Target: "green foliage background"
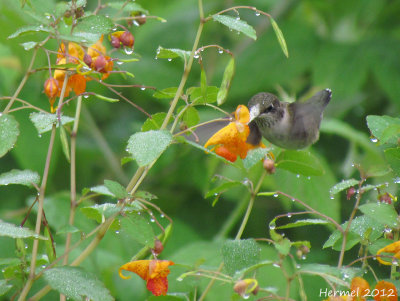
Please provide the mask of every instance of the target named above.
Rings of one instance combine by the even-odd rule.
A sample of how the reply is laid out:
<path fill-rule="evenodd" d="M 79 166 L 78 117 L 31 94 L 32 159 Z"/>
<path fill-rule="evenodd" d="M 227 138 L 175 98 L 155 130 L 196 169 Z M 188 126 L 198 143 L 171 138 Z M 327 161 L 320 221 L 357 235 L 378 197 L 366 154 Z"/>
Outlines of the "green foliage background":
<path fill-rule="evenodd" d="M 284 99 L 306 97 L 323 88 L 332 88 L 333 98 L 326 110 L 320 141 L 309 150 L 321 161 L 326 174 L 309 178 L 280 170 L 264 180 L 261 191 L 283 191 L 300 199 L 341 223 L 347 219 L 354 201 L 347 201 L 343 193 L 331 199 L 328 190 L 340 180 L 359 176 L 352 163 L 361 163 L 365 169 L 385 165 L 381 150 L 369 141 L 366 115 L 383 115 L 398 116 L 400 109 L 400 29 L 399 24 L 400 2 L 387 0 L 354 0 L 342 1 L 294 0 L 224 1 L 204 0 L 204 8 L 207 15 L 234 5 L 251 5 L 271 14 L 278 23 L 285 37 L 290 55 L 288 59 L 283 55 L 267 18 L 241 9 L 240 17 L 256 28 L 258 39 L 254 41 L 215 22 L 207 22 L 200 45 L 219 44 L 235 54 L 236 71 L 226 103 L 221 108 L 232 112 L 238 104 L 246 104 L 253 94 L 263 91 L 273 92 Z M 201 263 L 210 267 L 217 267 L 221 259 L 222 236 L 234 237 L 240 222 L 227 233 L 222 233 L 222 227 L 239 202 L 248 196 L 245 187 L 239 186 L 223 194 L 215 206 L 211 206 L 213 199 L 203 197 L 215 184 L 210 181 L 215 173 L 240 181 L 247 177 L 256 183 L 262 171 L 261 163 L 252 168 L 248 174 L 187 145 L 172 145 L 162 156 L 151 170 L 141 188 L 158 196 L 156 203 L 174 220 L 174 229 L 161 258 L 192 265 Z M 135 162 L 127 163 L 120 169 L 113 166 L 102 142 L 106 141 L 118 165 L 120 158 L 128 155 L 125 150 L 128 137 L 141 129 L 145 116 L 123 101 L 113 104 L 89 98 L 85 101 L 77 143 L 77 190 L 102 184 L 105 179 L 115 180 L 125 185 L 137 167 Z M 133 28 L 135 50 L 141 57 L 139 62 L 124 64 L 122 68 L 136 75 L 133 82 L 161 89 L 178 85 L 182 72 L 182 61 L 155 60 L 157 46 L 190 50 L 198 23 L 197 1 L 153 0 L 138 2 L 152 14 L 167 19 L 166 24 L 149 18 L 144 26 Z M 94 254 L 82 264 L 86 269 L 95 273 L 118 300 L 144 300 L 148 294 L 138 276 L 126 282 L 118 277 L 118 268 L 142 247 L 122 231 L 119 235 L 110 230 Z M 28 14 L 22 14 L 18 1 L 0 0 L 0 95 L 9 96 L 13 94 L 29 63 L 30 55 L 18 44 L 30 40 L 24 37 L 12 40 L 6 38 L 18 28 L 33 21 Z M 14 169 L 30 169 L 42 174 L 50 134 L 39 137 L 28 117 L 29 112 L 23 110 L 14 114 L 20 125 L 21 133 L 15 148 L 0 161 L 0 173 Z M 69 209 L 69 166 L 57 140 L 51 167 L 46 202 L 46 215 L 55 231 L 67 222 Z M 302 209 L 286 198 L 258 197 L 243 237 L 269 237 L 268 223 L 278 214 Z M 286 236 L 293 240 L 310 240 L 312 248 L 304 263 L 337 264 L 338 252 L 321 248 L 331 233 L 327 227 L 313 225 L 311 234 L 308 227 L 285 230 Z M 0 186 L 0 219 L 19 224 L 21 220 L 21 209 L 29 204 L 32 191 L 28 187 Z M 229 57 L 211 48 L 202 54 L 209 85 L 219 86 Z M 121 89 L 125 95 L 150 113 L 165 112 L 169 106 L 169 100 L 152 98 L 153 90 Z M 39 72 L 32 75 L 20 96 L 45 110 L 49 107 L 47 98 L 42 91 L 47 72 Z M 279 268 L 263 268 L 259 276 L 260 286 L 275 286 L 284 291 L 285 281 Z M 194 284 L 204 287 L 208 280 L 188 279 L 182 282 L 170 281 L 170 291 L 184 291 Z M 311 300 L 325 284 L 319 279 L 304 276 L 305 288 Z M 209 295 L 209 300 L 228 300 L 233 292 L 229 285 L 218 285 Z M 0 236 L 0 258 L 15 257 L 13 239 Z M 199 86 L 200 69 L 196 61 L 186 87 Z M 78 210 L 76 220 L 81 229 L 89 230 L 95 225 Z M 275 261 L 277 254 L 273 247 L 263 244 L 260 257 Z M 221 115 L 215 111 L 200 107 L 202 122 Z M 379 178 L 379 182 L 391 181 L 387 191 L 396 194 L 399 186 L 389 178 Z M 35 7 L 45 10 L 55 1 L 34 0 Z M 97 84 L 89 83 L 88 89 L 105 96 L 108 92 Z M 172 267 L 171 280 L 186 270 L 181 266 Z M 48 59 L 40 52 L 36 67 L 46 66 Z M 354 247 L 345 254 L 350 260 L 358 254 Z M 120 78 L 111 76 L 107 82 L 118 84 L 123 83 Z M 56 235 L 57 249 L 62 249 L 63 237 Z M 67 115 L 73 116 L 74 104 L 66 108 Z M 27 227 L 34 228 L 34 216 L 27 220 Z M 88 9 L 93 9 L 97 1 L 89 1 Z M 38 290 L 43 283 L 41 279 L 32 291 Z M 58 298 L 54 291 L 46 300 Z M 370 199 L 376 200 L 377 192 L 371 192 Z M 76 256 L 84 246 L 80 246 L 71 256 Z M 4 101 L 0 101 L 0 110 L 5 107 Z"/>

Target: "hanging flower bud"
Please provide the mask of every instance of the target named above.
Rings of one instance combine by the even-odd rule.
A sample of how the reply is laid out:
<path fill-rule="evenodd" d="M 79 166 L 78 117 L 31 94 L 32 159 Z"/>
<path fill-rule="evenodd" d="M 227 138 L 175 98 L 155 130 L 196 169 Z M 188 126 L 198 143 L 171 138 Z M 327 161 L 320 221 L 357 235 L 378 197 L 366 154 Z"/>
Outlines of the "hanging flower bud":
<path fill-rule="evenodd" d="M 86 52 L 83 58 L 84 63 L 88 66 L 90 67 L 92 64 L 92 57 L 88 54 Z"/>
<path fill-rule="evenodd" d="M 354 195 L 356 191 L 354 187 L 350 187 L 347 191 L 346 197 L 348 201 L 349 200 L 350 200 L 353 195 Z"/>
<path fill-rule="evenodd" d="M 268 158 L 267 158 L 263 161 L 263 165 L 264 169 L 269 173 L 267 174 L 271 174 L 275 173 L 275 169 L 276 170 L 274 161 Z"/>
<path fill-rule="evenodd" d="M 121 42 L 124 46 L 132 48 L 134 44 L 134 38 L 132 34 L 128 31 L 126 31 L 120 36 L 120 40 Z"/>
<path fill-rule="evenodd" d="M 154 243 L 154 248 L 152 249 L 155 254 L 158 255 L 162 252 L 164 247 L 163 246 L 162 242 L 160 240 L 156 239 Z"/>
<path fill-rule="evenodd" d="M 104 56 L 102 55 L 100 55 L 96 57 L 93 63 L 94 67 L 95 70 L 99 72 L 104 72 L 105 68 L 107 64 L 107 62 Z"/>
<path fill-rule="evenodd" d="M 236 282 L 233 288 L 236 293 L 245 298 L 247 297 L 248 298 L 251 293 L 255 295 L 257 294 L 259 289 L 258 282 L 256 279 L 244 279 L 237 282 Z"/>
<path fill-rule="evenodd" d="M 111 43 L 112 47 L 117 49 L 120 48 L 121 44 L 121 42 L 119 38 L 114 36 L 111 36 Z"/>
<path fill-rule="evenodd" d="M 57 94 L 59 89 L 59 85 L 57 80 L 53 77 L 51 77 L 45 81 L 44 87 L 44 91 L 46 95 L 50 98 L 54 98 Z"/>

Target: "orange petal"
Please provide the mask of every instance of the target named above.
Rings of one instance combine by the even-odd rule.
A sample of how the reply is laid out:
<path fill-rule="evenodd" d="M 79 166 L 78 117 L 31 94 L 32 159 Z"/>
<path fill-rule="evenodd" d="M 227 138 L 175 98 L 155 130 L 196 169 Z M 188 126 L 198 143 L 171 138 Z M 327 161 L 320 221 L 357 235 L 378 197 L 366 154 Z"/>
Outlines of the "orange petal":
<path fill-rule="evenodd" d="M 235 119 L 241 123 L 247 124 L 250 120 L 250 116 L 249 111 L 247 107 L 243 105 L 239 105 L 236 110 L 235 113 Z"/>
<path fill-rule="evenodd" d="M 131 277 L 129 276 L 127 277 L 122 274 L 122 270 L 125 270 L 130 271 L 135 273 L 142 278 L 142 279 L 147 281 L 149 278 L 149 265 L 151 261 L 152 260 L 138 260 L 136 261 L 128 262 L 119 268 L 119 276 L 124 279 L 128 279 Z"/>
<path fill-rule="evenodd" d="M 378 291 L 374 298 L 375 301 L 397 301 L 398 299 L 397 291 L 395 286 L 393 283 L 382 280 L 383 281 L 380 281 L 376 284 L 374 292 Z"/>
<path fill-rule="evenodd" d="M 149 266 L 149 278 L 154 279 L 152 278 L 165 277 L 170 273 L 169 266 L 170 265 L 174 265 L 174 262 L 166 260 L 152 260 Z"/>
<path fill-rule="evenodd" d="M 166 295 L 166 294 L 168 290 L 168 281 L 166 277 L 159 277 L 157 278 L 149 279 L 147 282 L 147 289 L 152 292 L 154 296 Z"/>
<path fill-rule="evenodd" d="M 100 39 L 95 43 L 97 44 L 92 45 L 88 48 L 88 52 L 87 53 L 93 58 L 98 56 L 101 54 L 105 55 L 104 54 L 106 53 L 106 49 L 102 44 L 104 36 L 102 35 Z"/>
<path fill-rule="evenodd" d="M 400 241 L 396 241 L 396 242 L 390 244 L 381 249 L 377 252 L 377 255 L 381 254 L 382 252 L 386 253 L 390 253 L 394 254 L 395 257 L 400 259 Z M 382 264 L 386 265 L 390 265 L 393 263 L 382 259 L 379 255 L 377 258 L 377 260 Z"/>
<path fill-rule="evenodd" d="M 236 126 L 234 122 L 231 122 L 226 126 L 218 131 L 208 140 L 204 146 L 207 147 L 213 145 L 223 144 L 232 143 L 236 140 L 239 135 L 239 133 Z"/>
<path fill-rule="evenodd" d="M 86 80 L 84 76 L 79 74 L 73 74 L 68 80 L 68 86 L 72 87 L 72 90 L 73 88 L 75 94 L 78 95 L 84 93 L 86 89 Z"/>
<path fill-rule="evenodd" d="M 369 294 L 370 290 L 370 287 L 367 281 L 361 277 L 356 277 L 352 279 L 351 286 L 351 292 L 355 292 L 354 295 L 355 296 L 359 297 L 363 297 L 368 294 Z M 365 300 L 365 298 L 360 299 L 363 300 Z"/>
<path fill-rule="evenodd" d="M 220 156 L 231 162 L 235 162 L 237 158 L 237 155 L 232 153 L 226 147 L 222 146 L 218 146 L 215 150 L 215 153 Z"/>

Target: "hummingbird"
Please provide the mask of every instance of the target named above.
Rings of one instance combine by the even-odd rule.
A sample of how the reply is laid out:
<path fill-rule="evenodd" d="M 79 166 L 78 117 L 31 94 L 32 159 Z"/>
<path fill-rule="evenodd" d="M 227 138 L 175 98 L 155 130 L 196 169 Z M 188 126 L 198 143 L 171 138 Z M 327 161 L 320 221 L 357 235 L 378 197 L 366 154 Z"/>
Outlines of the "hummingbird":
<path fill-rule="evenodd" d="M 324 110 L 331 99 L 332 93 L 330 89 L 325 89 L 318 92 L 309 99 L 304 102 L 296 102 L 290 103 L 286 102 L 282 102 L 274 94 L 263 92 L 254 95 L 249 101 L 248 106 L 250 113 L 250 119 L 249 123 L 250 133 L 247 139 L 248 143 L 256 145 L 261 141 L 262 136 L 275 145 L 287 149 L 302 149 L 316 142 L 319 137 L 319 130 Z"/>

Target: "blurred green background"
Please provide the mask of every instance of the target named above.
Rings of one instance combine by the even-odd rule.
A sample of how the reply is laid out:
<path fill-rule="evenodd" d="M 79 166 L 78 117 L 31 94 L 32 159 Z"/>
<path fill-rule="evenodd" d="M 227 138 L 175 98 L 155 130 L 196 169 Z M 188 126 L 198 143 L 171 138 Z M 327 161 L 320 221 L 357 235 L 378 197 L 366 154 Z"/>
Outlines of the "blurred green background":
<path fill-rule="evenodd" d="M 351 164 L 358 161 L 366 166 L 381 165 L 384 159 L 370 140 L 365 118 L 369 114 L 398 116 L 400 109 L 400 2 L 391 0 L 350 0 L 346 1 L 292 0 L 224 1 L 204 0 L 205 16 L 235 5 L 250 5 L 271 14 L 279 24 L 288 45 L 289 59 L 284 56 L 267 18 L 246 10 L 239 10 L 240 17 L 256 28 L 258 39 L 254 41 L 243 35 L 232 32 L 219 23 L 210 21 L 205 26 L 200 45 L 218 44 L 234 53 L 237 70 L 226 102 L 221 108 L 231 113 L 238 104 L 246 104 L 253 94 L 263 91 L 272 92 L 284 99 L 296 99 L 309 96 L 320 89 L 331 88 L 334 96 L 325 112 L 320 141 L 309 150 L 320 159 L 325 169 L 325 176 L 308 178 L 279 170 L 264 181 L 261 191 L 283 191 L 304 201 L 341 222 L 347 219 L 353 205 L 343 197 L 329 198 L 329 188 L 342 179 L 359 176 Z M 247 177 L 256 183 L 262 171 L 261 163 L 246 173 L 188 146 L 175 144 L 165 152 L 140 187 L 158 196 L 156 202 L 174 221 L 174 231 L 161 258 L 193 264 L 204 259 L 204 266 L 219 266 L 221 240 L 215 239 L 238 203 L 249 196 L 244 188 L 236 188 L 223 194 L 215 207 L 211 206 L 213 199 L 205 199 L 204 195 L 214 184 L 210 180 L 216 173 L 240 181 Z M 105 178 L 126 184 L 136 169 L 135 161 L 119 167 L 120 159 L 128 155 L 125 150 L 127 139 L 140 128 L 147 117 L 123 101 L 113 104 L 90 98 L 85 101 L 77 142 L 77 190 L 102 184 Z M 118 76 L 111 76 L 106 82 L 118 84 L 143 84 L 161 89 L 178 86 L 183 70 L 182 61 L 155 60 L 157 46 L 191 50 L 199 20 L 197 1 L 160 0 L 138 1 L 150 14 L 167 19 L 166 24 L 149 18 L 144 26 L 130 28 L 135 40 L 135 52 L 141 56 L 140 62 L 126 63 L 120 67 L 134 74 L 136 78 L 124 80 Z M 139 277 L 128 280 L 119 279 L 117 268 L 128 260 L 142 247 L 123 234 L 108 233 L 96 252 L 82 264 L 98 275 L 118 300 L 144 300 L 148 293 Z M 19 44 L 30 40 L 28 35 L 11 41 L 6 38 L 18 28 L 35 22 L 28 14 L 22 12 L 18 1 L 0 0 L 0 96 L 11 96 L 17 88 L 32 56 Z M 20 125 L 21 133 L 14 149 L 0 160 L 0 173 L 15 169 L 30 169 L 42 173 L 50 134 L 39 137 L 28 117 L 29 109 L 14 113 Z M 69 166 L 62 152 L 58 138 L 51 166 L 47 195 L 55 200 L 46 213 L 58 226 L 68 219 Z M 268 237 L 268 224 L 274 216 L 293 210 L 302 210 L 287 199 L 259 197 L 242 238 Z M 310 240 L 313 248 L 305 261 L 336 265 L 338 252 L 320 249 L 329 235 L 328 227 L 314 227 L 312 236 L 307 228 L 284 231 L 291 240 Z M 0 219 L 19 224 L 32 191 L 26 187 L 0 186 Z M 155 99 L 151 89 L 120 88 L 123 94 L 152 114 L 167 111 L 170 100 Z M 32 74 L 19 97 L 49 111 L 48 99 L 43 93 L 43 84 L 48 75 L 46 71 Z M 211 48 L 202 53 L 208 84 L 219 86 L 228 57 Z M 261 286 L 277 286 L 283 295 L 285 282 L 279 268 L 263 268 L 259 277 Z M 189 291 L 193 285 L 204 286 L 206 282 L 194 278 L 181 283 L 173 280 L 185 269 L 173 266 L 170 278 L 170 291 Z M 305 287 L 311 301 L 325 284 L 318 279 L 305 277 Z M 232 293 L 231 287 L 217 284 L 208 300 L 227 300 Z M 15 257 L 13 239 L 0 238 L 0 257 Z M 195 62 L 186 87 L 199 86 L 200 78 L 199 64 Z M 199 106 L 202 121 L 221 116 L 218 112 Z M 92 81 L 87 90 L 113 97 L 107 90 Z M 262 256 L 266 259 L 276 259 L 276 253 L 271 246 L 263 245 Z M 76 224 L 89 231 L 93 224 L 78 214 Z M 47 58 L 40 52 L 34 68 L 46 66 Z M 54 1 L 31 1 L 46 11 Z M 60 234 L 56 238 L 58 250 L 62 250 L 64 237 Z M 73 116 L 75 104 L 65 107 L 65 114 Z M 351 260 L 358 252 L 354 248 L 345 255 Z M 228 237 L 234 237 L 239 223 L 229 231 Z M 89 1 L 87 9 L 93 10 L 98 1 Z M 46 47 L 57 50 L 56 42 L 49 42 Z M 32 228 L 35 219 L 32 215 L 26 224 Z M 0 112 L 4 109 L 6 101 L 0 100 Z M 397 188 L 392 185 L 388 189 L 395 194 Z M 57 298 L 54 293 L 47 299 Z"/>

